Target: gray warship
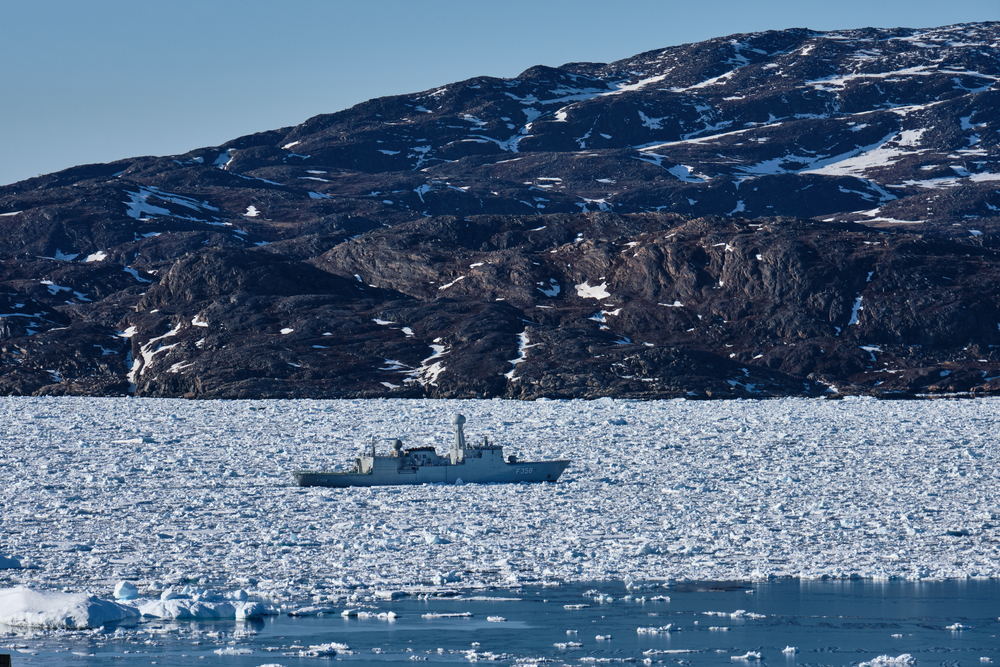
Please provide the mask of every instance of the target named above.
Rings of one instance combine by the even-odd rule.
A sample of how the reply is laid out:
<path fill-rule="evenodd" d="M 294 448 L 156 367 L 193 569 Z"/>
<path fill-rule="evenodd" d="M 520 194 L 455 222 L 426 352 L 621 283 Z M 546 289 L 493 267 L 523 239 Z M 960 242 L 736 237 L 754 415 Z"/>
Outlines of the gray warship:
<path fill-rule="evenodd" d="M 422 484 L 555 482 L 571 461 L 566 460 L 520 462 L 513 454 L 505 460 L 502 446 L 490 443 L 485 436 L 481 444 L 468 444 L 463 429 L 466 419 L 461 415 L 455 415 L 453 422 L 455 429 L 455 440 L 447 456 L 439 456 L 432 445 L 405 449 L 399 439 L 394 440 L 389 455 L 378 455 L 373 439 L 369 452 L 356 458 L 350 471 L 294 471 L 293 475 L 298 486 L 348 487 L 353 486 L 377 486 Z"/>

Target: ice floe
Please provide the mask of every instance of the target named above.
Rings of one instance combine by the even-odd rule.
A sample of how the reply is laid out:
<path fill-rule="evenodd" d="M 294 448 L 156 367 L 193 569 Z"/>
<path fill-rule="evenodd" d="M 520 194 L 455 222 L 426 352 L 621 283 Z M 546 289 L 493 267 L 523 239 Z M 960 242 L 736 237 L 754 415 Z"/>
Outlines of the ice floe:
<path fill-rule="evenodd" d="M 916 663 L 916 659 L 911 654 L 902 654 L 898 656 L 881 655 L 870 661 L 860 663 L 857 667 L 873 667 L 902 666 L 911 665 Z"/>
<path fill-rule="evenodd" d="M 74 629 L 95 628 L 110 623 L 138 617 L 139 613 L 134 608 L 83 593 L 67 593 L 19 586 L 0 590 L 0 625 L 20 627 Z"/>
<path fill-rule="evenodd" d="M 114 595 L 117 600 L 126 600 L 133 599 L 138 597 L 138 590 L 136 586 L 130 582 L 126 581 L 121 581 L 115 586 Z"/>
<path fill-rule="evenodd" d="M 23 566 L 20 560 L 14 557 L 7 557 L 0 553 L 0 569 L 21 569 Z"/>
<path fill-rule="evenodd" d="M 172 620 L 197 620 L 230 619 L 242 620 L 258 618 L 268 615 L 269 611 L 262 603 L 254 601 L 239 602 L 219 601 L 211 601 L 177 598 L 163 600 L 156 600 L 145 602 L 138 607 L 139 612 L 144 616 Z"/>

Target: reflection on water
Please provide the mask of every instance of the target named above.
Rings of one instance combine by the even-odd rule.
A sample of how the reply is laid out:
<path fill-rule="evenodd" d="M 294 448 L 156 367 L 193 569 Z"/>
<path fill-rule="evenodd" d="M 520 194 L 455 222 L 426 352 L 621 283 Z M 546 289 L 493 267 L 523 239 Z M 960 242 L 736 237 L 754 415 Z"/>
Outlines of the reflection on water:
<path fill-rule="evenodd" d="M 620 582 L 482 591 L 454 596 L 373 601 L 352 607 L 372 617 L 330 615 L 306 617 L 275 616 L 256 623 L 171 623 L 155 621 L 85 633 L 45 632 L 0 635 L 0 653 L 13 653 L 13 665 L 229 665 L 236 666 L 329 664 L 329 660 L 382 665 L 396 663 L 493 661 L 522 664 L 550 661 L 556 664 L 639 662 L 655 664 L 811 667 L 822 665 L 859 665 L 888 655 L 890 665 L 907 663 L 906 654 L 917 664 L 981 666 L 1000 662 L 1000 581 L 975 580 L 925 583 L 893 581 L 784 581 L 756 583 L 683 583 L 629 591 Z M 375 618 L 375 613 L 391 611 L 399 616 L 393 620 Z"/>

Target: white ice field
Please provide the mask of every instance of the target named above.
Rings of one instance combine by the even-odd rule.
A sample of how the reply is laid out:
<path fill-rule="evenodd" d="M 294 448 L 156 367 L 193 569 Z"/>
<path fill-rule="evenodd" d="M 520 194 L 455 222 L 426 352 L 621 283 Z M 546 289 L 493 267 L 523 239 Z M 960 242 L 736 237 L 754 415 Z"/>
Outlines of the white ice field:
<path fill-rule="evenodd" d="M 0 590 L 23 585 L 39 591 L 85 592 L 110 600 L 117 582 L 131 581 L 143 597 L 192 583 L 224 594 L 245 589 L 252 599 L 276 606 L 327 602 L 352 590 L 385 594 L 428 586 L 469 588 L 602 579 L 647 581 L 838 577 L 929 579 L 1000 576 L 1000 480 L 997 443 L 1000 399 L 879 402 L 873 399 L 736 401 L 470 401 L 394 400 L 320 401 L 194 401 L 159 399 L 0 398 L 0 564 Z M 488 435 L 521 459 L 569 458 L 573 462 L 557 484 L 429 486 L 338 489 L 293 487 L 291 470 L 348 464 L 370 436 L 402 438 L 406 446 L 450 444 L 452 414 L 467 416 L 466 435 L 472 441 Z"/>

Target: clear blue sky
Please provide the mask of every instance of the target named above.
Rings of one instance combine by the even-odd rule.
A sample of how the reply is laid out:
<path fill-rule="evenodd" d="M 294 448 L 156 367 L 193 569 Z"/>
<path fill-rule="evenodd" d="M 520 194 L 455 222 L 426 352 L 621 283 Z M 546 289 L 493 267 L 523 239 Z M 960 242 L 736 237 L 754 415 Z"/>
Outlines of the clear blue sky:
<path fill-rule="evenodd" d="M 142 155 L 167 155 L 218 144 L 245 134 L 297 124 L 316 114 L 337 111 L 374 97 L 413 92 L 480 75 L 512 77 L 534 64 L 557 66 L 570 61 L 611 61 L 649 50 L 740 32 L 801 27 L 823 30 L 862 27 L 931 27 L 969 21 L 1000 20 L 1000 0 L 839 0 L 824 2 L 805 0 L 507 0 L 496 2 L 469 0 L 6 0 L 0 7 L 0 185 L 77 165 Z"/>

